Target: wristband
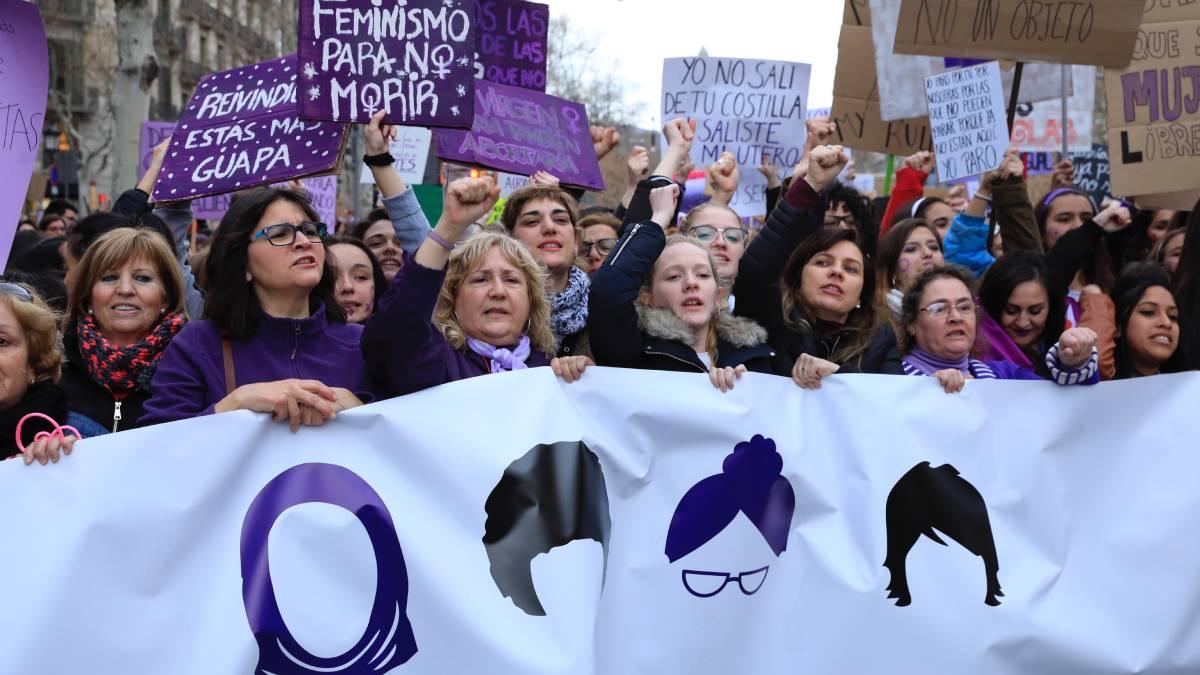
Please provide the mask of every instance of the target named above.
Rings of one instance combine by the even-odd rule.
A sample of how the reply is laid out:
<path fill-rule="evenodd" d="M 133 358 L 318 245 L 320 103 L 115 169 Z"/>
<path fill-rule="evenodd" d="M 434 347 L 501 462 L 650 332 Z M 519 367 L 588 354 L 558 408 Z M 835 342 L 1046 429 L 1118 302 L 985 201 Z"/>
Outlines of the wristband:
<path fill-rule="evenodd" d="M 991 194 L 985 194 L 977 190 L 972 197 L 977 198 L 989 203 L 992 203 L 993 200 Z"/>
<path fill-rule="evenodd" d="M 382 153 L 374 155 L 363 155 L 363 161 L 367 166 L 378 167 L 387 166 L 395 163 L 395 159 L 390 153 L 386 151 Z"/>
<path fill-rule="evenodd" d="M 428 233 L 427 237 L 451 253 L 454 249 L 455 245 L 439 235 L 435 231 L 431 229 Z"/>

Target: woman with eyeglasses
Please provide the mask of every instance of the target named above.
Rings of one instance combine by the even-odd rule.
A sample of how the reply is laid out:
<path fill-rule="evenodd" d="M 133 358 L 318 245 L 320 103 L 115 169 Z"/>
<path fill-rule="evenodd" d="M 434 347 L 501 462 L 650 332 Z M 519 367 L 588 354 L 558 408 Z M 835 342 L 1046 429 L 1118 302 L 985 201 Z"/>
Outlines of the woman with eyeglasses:
<path fill-rule="evenodd" d="M 324 244 L 327 229 L 303 194 L 284 189 L 257 188 L 236 198 L 218 228 L 207 261 L 208 292 L 204 320 L 191 322 L 172 342 L 159 365 L 141 423 L 145 425 L 240 409 L 271 413 L 276 421 L 287 420 L 294 432 L 300 425 L 322 425 L 340 411 L 359 405 L 369 396 L 365 366 L 359 348 L 362 326 L 348 323 L 334 295 L 336 276 Z"/>
<path fill-rule="evenodd" d="M 740 216 L 731 208 L 725 205 L 711 202 L 706 202 L 692 209 L 684 219 L 682 231 L 685 235 L 699 242 L 702 247 L 711 253 L 716 263 L 720 283 L 727 291 L 731 289 L 736 278 L 740 261 L 745 253 L 749 231 L 743 227 Z"/>
<path fill-rule="evenodd" d="M 579 225 L 583 233 L 578 254 L 580 264 L 589 276 L 593 275 L 618 241 L 621 220 L 610 214 L 591 214 L 580 219 Z"/>
<path fill-rule="evenodd" d="M 956 266 L 937 266 L 920 274 L 905 293 L 901 314 L 902 330 L 900 341 L 905 375 L 934 376 L 947 394 L 961 391 L 968 379 L 1002 379 L 1039 380 L 1043 379 L 1035 370 L 1005 361 L 983 361 L 970 357 L 976 341 L 978 312 L 971 286 L 973 277 L 966 269 Z M 1074 328 L 1063 332 L 1044 357 L 1052 381 L 1061 385 L 1092 384 L 1100 381 L 1096 334 L 1088 328 Z"/>

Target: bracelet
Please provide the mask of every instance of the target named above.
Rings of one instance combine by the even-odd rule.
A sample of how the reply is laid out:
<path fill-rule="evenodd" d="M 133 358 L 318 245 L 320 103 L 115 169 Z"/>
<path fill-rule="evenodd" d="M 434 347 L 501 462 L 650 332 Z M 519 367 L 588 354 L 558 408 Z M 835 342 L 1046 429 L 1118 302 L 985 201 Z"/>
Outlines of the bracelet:
<path fill-rule="evenodd" d="M 382 153 L 374 155 L 363 155 L 363 161 L 367 166 L 378 167 L 387 166 L 395 163 L 395 159 L 390 153 L 386 151 Z"/>
<path fill-rule="evenodd" d="M 976 191 L 973 196 L 991 204 L 993 200 L 991 195 L 982 193 L 983 192 Z"/>
<path fill-rule="evenodd" d="M 449 252 L 453 251 L 455 247 L 455 244 L 450 242 L 436 233 L 432 228 L 428 233 L 427 237 L 445 249 Z"/>

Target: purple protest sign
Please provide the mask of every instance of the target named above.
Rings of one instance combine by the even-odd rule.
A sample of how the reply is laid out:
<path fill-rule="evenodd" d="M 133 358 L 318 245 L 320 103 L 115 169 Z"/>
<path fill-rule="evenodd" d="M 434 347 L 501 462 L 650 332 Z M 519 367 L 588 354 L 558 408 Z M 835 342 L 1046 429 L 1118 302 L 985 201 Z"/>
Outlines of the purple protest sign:
<path fill-rule="evenodd" d="M 140 165 L 139 176 L 144 175 L 149 167 L 154 147 L 164 140 L 170 137 L 176 125 L 172 122 L 150 121 L 143 121 L 140 134 Z"/>
<path fill-rule="evenodd" d="M 434 131 L 439 159 L 478 165 L 517 174 L 530 175 L 540 170 L 551 173 L 564 184 L 581 186 L 592 190 L 604 190 L 603 176 L 592 145 L 586 108 L 581 104 L 534 91 L 479 80 L 476 87 L 476 112 L 474 125 L 469 131 L 443 130 Z"/>
<path fill-rule="evenodd" d="M 0 269 L 6 263 L 31 179 L 32 172 L 41 146 L 40 142 L 48 90 L 48 47 L 43 23 L 37 6 L 22 0 L 0 0 L 0 90 L 3 94 L 0 100 L 0 212 Z"/>
<path fill-rule="evenodd" d="M 381 8 L 379 0 L 301 0 L 299 7 L 299 56 L 303 77 L 298 112 L 306 119 L 367 123 L 377 110 L 387 110 L 385 121 L 400 125 L 469 128 L 473 117 L 472 97 L 476 35 L 476 0 L 409 0 Z"/>
<path fill-rule="evenodd" d="M 479 40 L 477 76 L 492 82 L 544 92 L 546 87 L 549 11 L 548 5 L 520 0 L 479 0 Z"/>
<path fill-rule="evenodd" d="M 178 124 L 154 189 L 153 199 L 161 203 L 223 194 L 262 185 L 336 172 L 339 166 L 348 125 L 300 120 L 296 113 L 296 55 L 289 56 L 228 71 L 211 74 L 201 80 Z"/>
<path fill-rule="evenodd" d="M 338 181 L 337 176 L 323 176 L 305 179 L 302 183 L 309 196 L 310 201 L 313 207 L 321 217 L 321 221 L 327 224 L 331 233 L 336 225 L 336 216 Z"/>

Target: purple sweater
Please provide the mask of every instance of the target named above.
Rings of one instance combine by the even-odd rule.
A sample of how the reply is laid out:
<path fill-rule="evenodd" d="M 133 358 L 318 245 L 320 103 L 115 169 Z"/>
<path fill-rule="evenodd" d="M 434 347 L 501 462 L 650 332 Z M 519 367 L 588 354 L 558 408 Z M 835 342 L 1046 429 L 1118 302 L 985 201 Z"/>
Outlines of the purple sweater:
<path fill-rule="evenodd" d="M 307 319 L 281 319 L 262 315 L 255 335 L 247 340 L 232 340 L 236 386 L 295 378 L 317 380 L 329 386 L 349 389 L 365 402 L 370 400 L 365 367 L 359 347 L 362 326 L 327 322 L 323 305 Z M 145 426 L 213 413 L 215 404 L 226 396 L 224 363 L 220 333 L 210 321 L 201 320 L 189 322 L 170 343 L 159 364 L 151 384 L 151 398 L 146 402 L 139 426 Z"/>
<path fill-rule="evenodd" d="M 362 351 L 372 377 L 372 390 L 381 398 L 389 398 L 419 391 L 439 385 L 490 373 L 490 364 L 487 359 L 469 350 L 453 348 L 430 321 L 446 274 L 445 270 L 435 270 L 419 265 L 411 254 L 405 253 L 404 264 L 365 327 L 362 338 Z M 526 360 L 527 366 L 531 368 L 550 364 L 547 356 L 534 350 Z"/>

